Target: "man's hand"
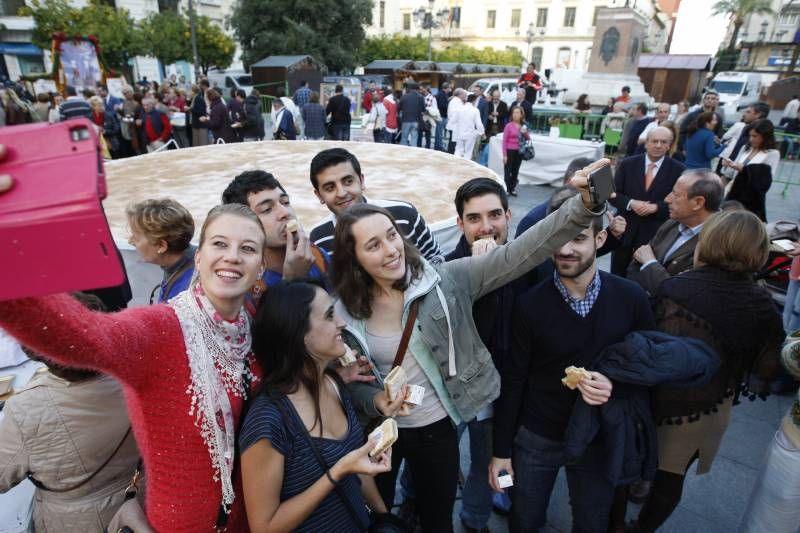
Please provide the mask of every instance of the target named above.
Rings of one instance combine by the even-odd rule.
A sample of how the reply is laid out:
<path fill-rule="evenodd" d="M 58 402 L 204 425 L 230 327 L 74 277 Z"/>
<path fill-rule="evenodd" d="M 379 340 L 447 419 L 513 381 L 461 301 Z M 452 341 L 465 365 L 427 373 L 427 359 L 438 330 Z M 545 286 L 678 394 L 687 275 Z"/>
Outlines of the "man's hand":
<path fill-rule="evenodd" d="M 611 160 L 604 158 L 590 164 L 582 169 L 578 170 L 570 181 L 570 185 L 578 189 L 582 198 L 584 206 L 588 209 L 592 210 L 598 207 L 592 201 L 588 186 L 588 175 L 602 168 L 611 164 Z M 612 192 L 612 197 L 616 196 Z"/>
<path fill-rule="evenodd" d="M 313 255 L 311 251 L 311 243 L 301 227 L 296 233 L 296 242 L 293 234 L 287 232 L 287 237 L 286 251 L 283 269 L 283 280 L 290 280 L 303 278 L 307 276 L 313 262 Z"/>
<path fill-rule="evenodd" d="M 786 255 L 790 256 L 791 257 L 795 257 L 800 256 L 800 241 L 795 241 L 797 242 L 793 242 L 794 246 L 793 250 L 786 251 Z M 2 179 L 2 177 L 0 177 L 0 182 Z"/>
<path fill-rule="evenodd" d="M 607 216 L 609 220 L 608 230 L 612 235 L 618 239 L 623 235 L 625 231 L 627 226 L 627 222 L 625 218 L 619 215 L 615 216 L 608 212 L 607 211 Z"/>
<path fill-rule="evenodd" d="M 631 200 L 631 208 L 637 215 L 642 216 L 648 216 L 657 212 L 658 208 L 657 204 L 649 202 L 638 200 Z"/>
<path fill-rule="evenodd" d="M 641 266 L 648 262 L 656 259 L 652 247 L 648 244 L 641 246 L 635 250 L 633 257 Z"/>
<path fill-rule="evenodd" d="M 588 405 L 597 406 L 605 404 L 609 400 L 613 387 L 611 381 L 603 375 L 597 372 L 590 371 L 591 380 L 583 379 L 578 383 L 578 388 L 581 393 L 583 399 Z"/>
<path fill-rule="evenodd" d="M 492 457 L 488 468 L 489 483 L 493 490 L 499 493 L 503 493 L 506 491 L 499 486 L 498 478 L 503 471 L 514 477 L 512 462 L 510 458 L 504 458 Z"/>

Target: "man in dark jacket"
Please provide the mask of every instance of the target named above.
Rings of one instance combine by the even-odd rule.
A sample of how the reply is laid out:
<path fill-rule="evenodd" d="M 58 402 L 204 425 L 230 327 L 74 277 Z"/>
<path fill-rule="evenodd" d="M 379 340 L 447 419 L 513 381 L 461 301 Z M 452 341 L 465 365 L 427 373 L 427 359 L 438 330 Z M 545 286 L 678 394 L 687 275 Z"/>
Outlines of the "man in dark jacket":
<path fill-rule="evenodd" d="M 633 156 L 637 151 L 639 138 L 649 123 L 654 119 L 647 116 L 648 109 L 646 104 L 640 103 L 635 104 L 631 112 L 631 124 L 625 139 L 625 156 Z"/>
<path fill-rule="evenodd" d="M 531 103 L 525 99 L 526 95 L 525 89 L 519 88 L 521 89 L 517 89 L 516 99 L 511 105 L 508 110 L 510 116 L 512 110 L 516 107 L 521 107 L 524 113 L 524 119 L 527 124 L 531 124 L 533 121 L 533 109 Z"/>
<path fill-rule="evenodd" d="M 350 113 L 351 103 L 350 99 L 343 94 L 343 86 L 338 84 L 335 88 L 335 94 L 328 102 L 326 108 L 326 116 L 330 115 L 332 120 L 334 140 L 346 141 L 350 141 L 350 133 L 351 117 Z"/>
<path fill-rule="evenodd" d="M 236 142 L 242 142 L 241 130 L 234 125 L 242 123 L 244 119 L 244 111 L 243 104 L 246 94 L 242 89 L 232 89 L 230 93 L 231 97 L 227 103 L 227 107 L 231 125 L 234 130 L 235 137 L 234 138 Z"/>
<path fill-rule="evenodd" d="M 566 468 L 573 519 L 573 530 L 591 533 L 606 533 L 615 490 L 604 474 L 603 447 L 594 441 L 577 463 L 567 463 L 565 435 L 574 406 L 580 401 L 596 407 L 605 404 L 612 395 L 612 382 L 600 372 L 590 371 L 578 383 L 575 391 L 561 383 L 568 366 L 587 367 L 606 346 L 622 341 L 631 331 L 652 330 L 655 324 L 646 293 L 632 282 L 598 270 L 595 253 L 605 242 L 606 233 L 602 228 L 602 217 L 596 217 L 593 224 L 559 249 L 553 256 L 556 270 L 552 278 L 543 281 L 516 299 L 512 316 L 511 350 L 503 364 L 501 394 L 495 404 L 493 446 L 493 457 L 490 464 L 490 481 L 495 490 L 502 491 L 498 478 L 504 471 L 513 476 L 514 496 L 511 512 L 511 530 L 535 532 L 545 525 L 550 495 L 560 468 Z"/>
<path fill-rule="evenodd" d="M 445 257 L 446 261 L 485 254 L 495 247 L 505 245 L 508 239 L 511 216 L 506 192 L 498 182 L 488 178 L 475 178 L 463 184 L 456 193 L 457 224 L 463 233 L 455 249 Z M 485 478 L 491 454 L 492 409 L 488 407 L 474 419 L 458 426 L 459 436 L 468 429 L 470 445 L 470 469 L 462 490 L 462 508 L 459 515 L 466 532 L 480 531 L 486 529 L 492 508 L 492 491 Z M 472 309 L 474 321 L 480 337 L 491 354 L 495 366 L 501 374 L 509 351 L 511 316 L 515 294 L 520 294 L 530 287 L 526 277 L 522 277 L 484 296 L 475 302 Z"/>
<path fill-rule="evenodd" d="M 190 110 L 192 134 L 192 146 L 200 146 L 209 144 L 207 120 L 203 118 L 208 116 L 208 111 L 205 98 L 205 93 L 209 90 L 210 86 L 208 80 L 204 79 L 198 83 L 198 90 L 193 97 L 190 104 Z"/>
<path fill-rule="evenodd" d="M 436 126 L 434 142 L 434 150 L 445 151 L 445 147 L 443 141 L 448 117 L 447 112 L 451 92 L 451 87 L 448 82 L 444 82 L 435 96 L 436 102 L 441 118 L 441 119 Z"/>
<path fill-rule="evenodd" d="M 256 89 L 253 89 L 250 95 L 245 99 L 243 107 L 244 111 L 244 121 L 241 126 L 241 134 L 244 142 L 253 141 L 259 141 L 264 139 L 264 122 L 261 105 L 260 94 Z"/>
<path fill-rule="evenodd" d="M 425 105 L 423 96 L 419 92 L 419 86 L 414 82 L 407 83 L 407 90 L 400 100 L 397 108 L 401 130 L 401 144 L 408 146 L 417 146 L 417 142 L 419 134 L 419 125 L 422 121 L 422 117 L 425 110 Z"/>

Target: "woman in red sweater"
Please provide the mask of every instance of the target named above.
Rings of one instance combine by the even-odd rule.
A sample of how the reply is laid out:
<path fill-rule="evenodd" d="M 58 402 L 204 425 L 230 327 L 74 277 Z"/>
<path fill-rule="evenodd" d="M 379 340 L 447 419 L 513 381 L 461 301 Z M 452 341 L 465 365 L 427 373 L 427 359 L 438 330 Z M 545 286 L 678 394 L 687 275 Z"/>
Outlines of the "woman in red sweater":
<path fill-rule="evenodd" d="M 226 510 L 228 532 L 247 531 L 239 474 L 233 479 L 234 442 L 252 364 L 250 320 L 243 307 L 245 295 L 263 272 L 264 229 L 255 214 L 244 206 L 234 204 L 215 207 L 209 213 L 200 235 L 200 243 L 195 259 L 197 273 L 188 290 L 167 304 L 129 309 L 113 314 L 91 312 L 67 294 L 0 302 L 0 326 L 25 345 L 59 363 L 102 371 L 117 378 L 123 385 L 128 412 L 141 454 L 147 479 L 145 510 L 148 521 L 157 532 L 199 532 L 215 530 L 222 505 Z"/>

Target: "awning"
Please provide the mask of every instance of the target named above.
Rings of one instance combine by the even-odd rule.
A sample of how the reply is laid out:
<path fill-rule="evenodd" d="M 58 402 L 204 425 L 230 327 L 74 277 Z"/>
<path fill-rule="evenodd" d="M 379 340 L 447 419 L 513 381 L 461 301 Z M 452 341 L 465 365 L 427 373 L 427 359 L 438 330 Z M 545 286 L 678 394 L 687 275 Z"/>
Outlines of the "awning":
<path fill-rule="evenodd" d="M 4 54 L 22 56 L 42 56 L 43 54 L 42 50 L 38 47 L 29 43 L 0 43 L 0 53 Z"/>

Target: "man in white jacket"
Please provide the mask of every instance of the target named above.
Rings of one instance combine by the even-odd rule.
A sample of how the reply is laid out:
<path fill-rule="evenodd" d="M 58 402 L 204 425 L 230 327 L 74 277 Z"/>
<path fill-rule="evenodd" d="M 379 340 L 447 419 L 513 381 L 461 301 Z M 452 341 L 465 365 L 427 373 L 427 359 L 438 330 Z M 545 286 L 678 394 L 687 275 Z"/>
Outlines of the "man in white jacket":
<path fill-rule="evenodd" d="M 479 111 L 475 105 L 475 100 L 479 97 L 471 93 L 467 98 L 467 103 L 462 108 L 457 111 L 453 133 L 456 140 L 455 156 L 467 159 L 471 159 L 476 141 L 484 134 L 484 126 Z"/>
<path fill-rule="evenodd" d="M 448 121 L 445 127 L 450 133 L 450 140 L 447 151 L 450 153 L 455 153 L 455 146 L 457 138 L 455 133 L 456 129 L 458 113 L 463 107 L 467 97 L 467 92 L 462 88 L 456 88 L 448 104 L 447 113 Z"/>

